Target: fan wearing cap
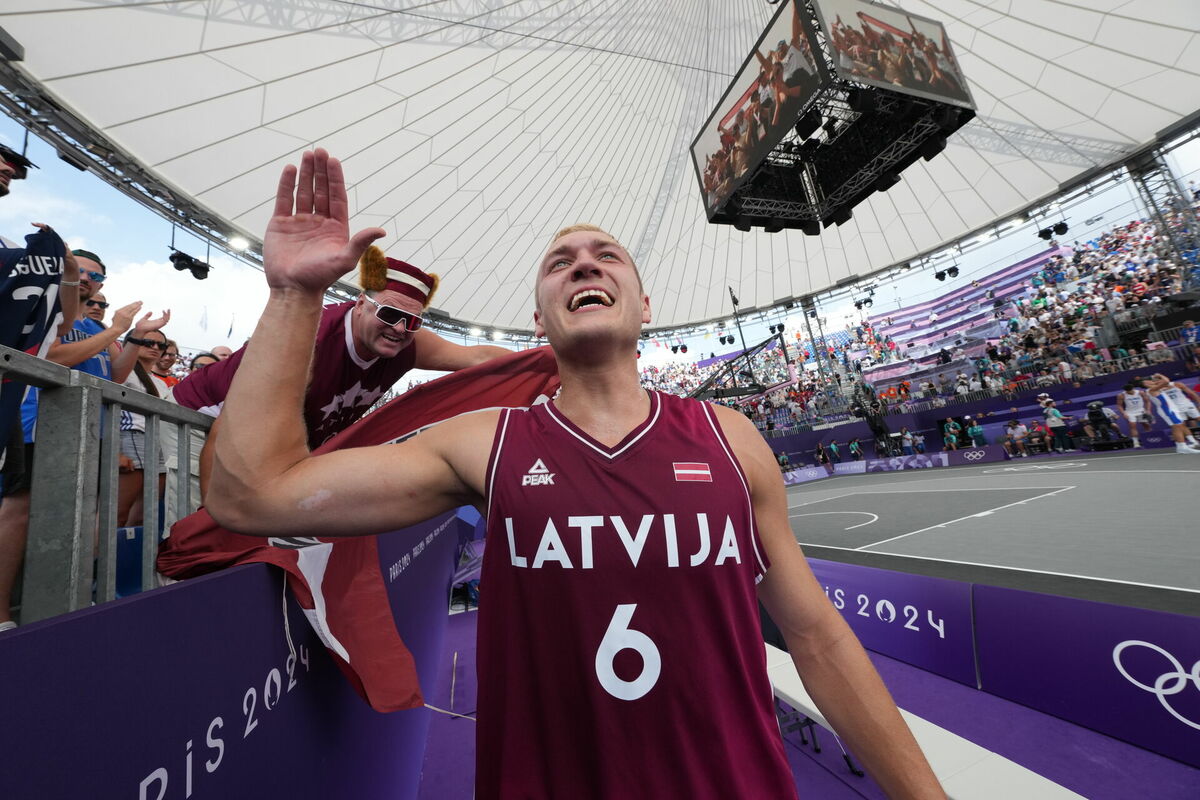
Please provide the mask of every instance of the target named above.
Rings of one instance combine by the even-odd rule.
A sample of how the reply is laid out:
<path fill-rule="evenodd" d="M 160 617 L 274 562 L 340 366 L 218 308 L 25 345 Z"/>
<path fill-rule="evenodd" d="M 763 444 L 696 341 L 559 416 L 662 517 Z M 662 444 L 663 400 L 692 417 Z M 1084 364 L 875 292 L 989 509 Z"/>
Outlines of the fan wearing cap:
<path fill-rule="evenodd" d="M 511 352 L 501 347 L 484 345 L 466 346 L 454 344 L 423 327 L 423 313 L 429 306 L 438 287 L 439 279 L 408 263 L 387 257 L 374 246 L 365 253 L 359 264 L 358 284 L 363 289 L 357 300 L 324 306 L 318 330 L 312 372 L 304 403 L 304 419 L 310 447 L 315 447 L 361 418 L 402 376 L 412 370 L 456 371 Z M 226 395 L 244 355 L 244 347 L 229 357 L 189 375 L 174 387 L 174 398 L 179 404 L 219 418 Z M 207 476 L 220 423 L 217 419 L 201 455 L 200 475 L 202 492 L 207 486 Z"/>

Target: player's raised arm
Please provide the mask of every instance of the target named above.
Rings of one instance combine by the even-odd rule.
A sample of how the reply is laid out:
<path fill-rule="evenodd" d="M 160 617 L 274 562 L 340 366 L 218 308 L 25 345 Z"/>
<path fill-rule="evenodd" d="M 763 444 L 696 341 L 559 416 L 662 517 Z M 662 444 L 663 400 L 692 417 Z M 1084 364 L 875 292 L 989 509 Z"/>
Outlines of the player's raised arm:
<path fill-rule="evenodd" d="M 311 457 L 303 421 L 303 401 L 325 289 L 354 266 L 368 245 L 385 234 L 375 227 L 349 236 L 346 192 L 340 164 L 321 149 L 305 153 L 298 174 L 294 166 L 286 167 L 279 182 L 273 215 L 264 238 L 264 269 L 270 290 L 269 299 L 225 400 L 206 505 L 215 520 L 234 531 L 260 535 L 342 535 L 374 533 L 399 528 L 473 499 L 483 474 L 459 475 L 446 456 L 481 420 L 448 423 L 403 445 L 356 449 Z"/>
<path fill-rule="evenodd" d="M 781 631 L 800 676 L 816 704 L 890 798 L 942 798 L 946 797 L 914 738 L 856 636 L 828 600 L 808 566 L 789 526 L 785 487 L 769 447 L 751 423 L 739 413 L 715 405 L 724 432 L 750 482 L 753 511 L 770 566 L 759 588 L 759 597 Z"/>

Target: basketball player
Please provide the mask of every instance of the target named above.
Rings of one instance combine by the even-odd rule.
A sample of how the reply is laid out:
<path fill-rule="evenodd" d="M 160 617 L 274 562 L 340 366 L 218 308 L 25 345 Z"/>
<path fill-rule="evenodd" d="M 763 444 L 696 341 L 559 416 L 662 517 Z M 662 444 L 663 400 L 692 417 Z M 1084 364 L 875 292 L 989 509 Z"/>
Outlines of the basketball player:
<path fill-rule="evenodd" d="M 1156 372 L 1147 382 L 1151 402 L 1163 420 L 1170 426 L 1177 453 L 1200 454 L 1200 448 L 1195 447 L 1196 441 L 1189 429 L 1189 422 L 1200 419 L 1200 411 L 1197 407 L 1200 397 L 1190 388 L 1180 383 L 1171 381 L 1164 375 Z"/>
<path fill-rule="evenodd" d="M 652 317 L 636 266 L 623 246 L 592 225 L 568 228 L 554 239 L 535 276 L 535 333 L 548 338 L 558 360 L 562 388 L 555 400 L 526 409 L 490 410 L 450 419 L 401 444 L 309 454 L 302 417 L 305 380 L 325 288 L 348 270 L 381 229 L 367 229 L 349 237 L 346 195 L 340 165 L 319 148 L 282 174 L 263 252 L 271 296 L 226 400 L 208 507 L 215 520 L 232 530 L 258 536 L 363 535 L 395 530 L 468 503 L 486 512 L 489 542 L 481 579 L 489 598 L 480 611 L 476 798 L 796 798 L 774 713 L 756 607 L 760 598 L 780 628 L 811 695 L 890 797 L 945 797 L 865 652 L 813 577 L 789 527 L 785 489 L 770 449 L 749 420 L 734 410 L 647 391 L 639 383 L 636 355 L 641 326 Z M 270 395 L 273 413 L 264 413 L 261 398 Z"/>
<path fill-rule="evenodd" d="M 1138 383 L 1130 382 L 1125 385 L 1122 392 L 1118 393 L 1116 402 L 1124 417 L 1129 422 L 1129 435 L 1135 448 L 1140 448 L 1139 433 L 1139 425 L 1147 432 L 1151 430 L 1151 426 L 1148 412 L 1149 402 L 1145 392 Z"/>

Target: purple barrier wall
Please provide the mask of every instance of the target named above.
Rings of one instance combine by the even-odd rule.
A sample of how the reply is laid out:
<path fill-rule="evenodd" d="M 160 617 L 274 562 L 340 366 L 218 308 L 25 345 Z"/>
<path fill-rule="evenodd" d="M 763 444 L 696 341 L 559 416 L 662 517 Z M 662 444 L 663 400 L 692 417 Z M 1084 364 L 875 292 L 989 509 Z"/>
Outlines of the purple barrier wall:
<path fill-rule="evenodd" d="M 949 456 L 949 466 L 967 465 L 1001 461 L 1008 457 L 1002 445 L 993 444 L 980 447 L 962 448 L 943 455 Z"/>
<path fill-rule="evenodd" d="M 166 800 L 177 798 L 415 798 L 429 715 L 424 709 L 378 715 L 353 692 L 295 604 L 287 602 L 287 619 L 297 658 L 292 658 L 284 630 L 282 573 L 265 565 L 247 565 L 19 628 L 0 638 L 0 703 L 5 721 L 0 727 L 0 797 Z M 408 557 L 418 568 L 402 570 L 388 586 L 398 625 L 421 673 L 433 675 L 446 622 L 447 591 L 457 533 L 452 518 L 445 518 L 381 537 L 380 555 Z"/>
<path fill-rule="evenodd" d="M 783 475 L 785 485 L 793 485 L 822 479 L 830 477 L 830 472 L 823 466 L 815 466 L 803 467 L 790 470 Z"/>
<path fill-rule="evenodd" d="M 808 562 L 827 595 L 849 624 L 865 647 L 970 686 L 976 686 L 971 607 L 971 585 L 954 581 L 809 558 Z"/>
<path fill-rule="evenodd" d="M 983 690 L 1085 726 L 1194 766 L 1200 766 L 1200 618 L 1184 616 L 996 587 L 976 586 L 974 592 L 976 635 Z"/>
<path fill-rule="evenodd" d="M 926 453 L 922 454 L 908 455 L 884 459 L 873 459 L 868 463 L 866 472 L 874 472 L 893 471 L 942 467 L 949 465 L 948 453 Z"/>

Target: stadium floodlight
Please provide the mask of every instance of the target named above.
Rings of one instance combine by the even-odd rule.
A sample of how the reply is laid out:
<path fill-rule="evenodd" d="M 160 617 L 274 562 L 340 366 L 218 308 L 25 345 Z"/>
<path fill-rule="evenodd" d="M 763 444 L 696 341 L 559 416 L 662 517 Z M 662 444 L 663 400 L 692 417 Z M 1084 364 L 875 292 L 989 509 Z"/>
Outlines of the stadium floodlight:
<path fill-rule="evenodd" d="M 1038 231 L 1038 235 L 1041 239 L 1049 241 L 1053 236 L 1053 232 L 1051 228 L 1044 228 Z"/>
<path fill-rule="evenodd" d="M 946 271 L 938 271 L 933 274 L 935 278 L 940 281 L 946 281 Z"/>
<path fill-rule="evenodd" d="M 483 336 L 483 330 L 477 327 L 473 327 L 468 330 L 469 335 L 477 338 Z"/>
<path fill-rule="evenodd" d="M 956 278 L 959 274 L 959 270 L 957 266 L 952 266 L 946 270 L 947 275 L 951 278 Z"/>
<path fill-rule="evenodd" d="M 671 352 L 674 354 L 678 354 L 679 350 L 679 346 L 677 345 L 672 345 L 671 348 Z"/>
<path fill-rule="evenodd" d="M 234 236 L 229 239 L 229 246 L 236 251 L 245 251 L 249 246 L 249 241 L 245 238 L 241 236 Z"/>
<path fill-rule="evenodd" d="M 1053 226 L 1053 231 L 1055 235 L 1062 236 L 1068 233 L 1069 227 L 1065 221 L 1061 221 Z"/>
<path fill-rule="evenodd" d="M 173 250 L 169 258 L 174 267 L 177 271 L 190 271 L 193 277 L 198 280 L 203 280 L 208 277 L 208 273 L 211 267 L 208 263 L 199 260 L 192 256 L 177 250 Z"/>

